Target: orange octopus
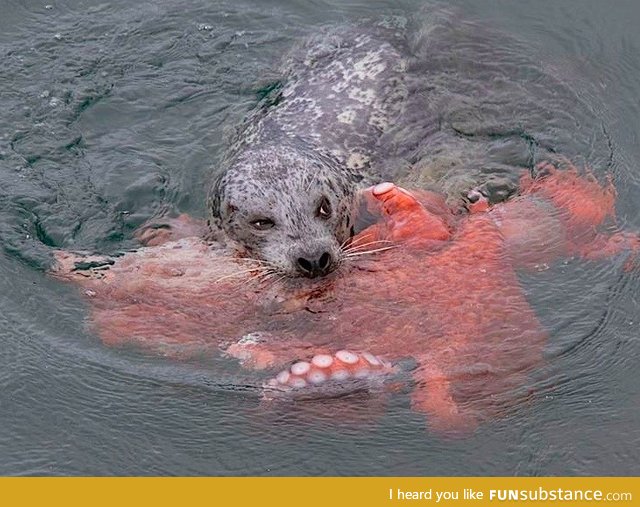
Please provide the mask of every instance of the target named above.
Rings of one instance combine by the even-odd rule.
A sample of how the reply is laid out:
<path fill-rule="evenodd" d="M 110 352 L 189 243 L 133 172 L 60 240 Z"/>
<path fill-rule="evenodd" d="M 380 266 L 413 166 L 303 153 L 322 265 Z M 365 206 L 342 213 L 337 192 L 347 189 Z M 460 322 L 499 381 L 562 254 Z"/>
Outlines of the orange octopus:
<path fill-rule="evenodd" d="M 376 222 L 355 236 L 346 250 L 346 261 L 338 271 L 319 281 L 278 279 L 257 261 L 239 258 L 219 245 L 208 243 L 198 236 L 199 228 L 183 216 L 174 222 L 186 226 L 184 234 L 170 232 L 164 237 L 146 229 L 141 235 L 150 245 L 112 260 L 58 251 L 55 276 L 80 284 L 90 303 L 90 325 L 107 345 L 135 344 L 176 358 L 220 352 L 239 360 L 243 367 L 261 369 L 286 368 L 263 385 L 266 397 L 294 396 L 331 385 L 355 385 L 387 379 L 403 372 L 397 361 L 411 357 L 412 407 L 425 415 L 429 428 L 443 433 L 470 432 L 486 419 L 500 414 L 512 393 L 526 384 L 527 376 L 542 362 L 547 335 L 526 299 L 515 270 L 533 269 L 562 257 L 575 256 L 595 260 L 630 251 L 629 267 L 640 246 L 639 235 L 616 230 L 614 220 L 615 192 L 611 183 L 603 187 L 591 176 L 580 176 L 576 169 L 561 171 L 548 164 L 537 167 L 540 177 L 522 176 L 519 195 L 504 203 L 490 206 L 483 198 L 469 206 L 469 213 L 454 213 L 440 195 L 424 191 L 408 191 L 386 182 L 364 191 L 363 200 Z"/>

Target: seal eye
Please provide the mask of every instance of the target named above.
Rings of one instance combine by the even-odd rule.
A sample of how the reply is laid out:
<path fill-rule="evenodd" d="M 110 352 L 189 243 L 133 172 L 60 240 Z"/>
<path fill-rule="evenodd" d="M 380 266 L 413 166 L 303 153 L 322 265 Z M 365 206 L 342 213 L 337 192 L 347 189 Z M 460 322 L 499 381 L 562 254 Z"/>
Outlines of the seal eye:
<path fill-rule="evenodd" d="M 255 229 L 263 231 L 266 230 L 273 228 L 275 225 L 274 221 L 268 218 L 259 218 L 261 219 L 256 219 L 250 222 L 250 223 Z"/>
<path fill-rule="evenodd" d="M 329 201 L 326 197 L 323 197 L 318 206 L 316 212 L 316 216 L 322 219 L 326 220 L 331 217 L 332 210 L 331 205 Z"/>

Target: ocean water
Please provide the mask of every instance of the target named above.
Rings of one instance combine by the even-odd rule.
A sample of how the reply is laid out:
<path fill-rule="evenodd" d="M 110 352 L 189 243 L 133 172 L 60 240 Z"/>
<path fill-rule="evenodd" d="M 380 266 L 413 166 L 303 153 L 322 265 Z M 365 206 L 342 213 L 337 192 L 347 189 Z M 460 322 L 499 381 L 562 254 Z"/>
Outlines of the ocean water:
<path fill-rule="evenodd" d="M 381 410 L 375 398 L 353 399 L 362 420 L 347 423 L 322 410 L 322 400 L 316 401 L 312 417 L 296 418 L 294 407 L 264 411 L 254 377 L 244 377 L 230 366 L 184 363 L 130 349 L 107 348 L 86 328 L 87 308 L 78 291 L 45 275 L 53 247 L 114 253 L 136 246 L 131 233 L 147 218 L 175 211 L 204 217 L 207 186 L 234 129 L 258 102 L 262 92 L 278 80 L 278 60 L 297 40 L 330 26 L 391 20 L 412 29 L 435 27 L 425 42 L 416 42 L 425 77 L 419 93 L 442 101 L 442 133 L 417 152 L 402 154 L 414 164 L 402 182 L 440 187 L 454 193 L 487 169 L 509 172 L 548 157 L 567 157 L 603 176 L 611 173 L 618 192 L 619 225 L 640 231 L 640 141 L 640 36 L 637 30 L 640 5 L 630 0 L 608 4 L 594 0 L 515 2 L 494 1 L 436 4 L 414 1 L 339 2 L 166 0 L 161 2 L 0 0 L 0 449 L 0 475 L 472 475 L 640 475 L 640 387 L 636 378 L 640 351 L 640 271 L 623 272 L 621 259 L 595 263 L 567 262 L 521 278 L 530 301 L 550 335 L 545 364 L 532 378 L 529 397 L 500 419 L 483 424 L 471 437 L 452 440 L 427 432 L 423 415 L 412 411 L 406 391 L 389 397 Z M 429 129 L 416 107 L 414 136 Z"/>

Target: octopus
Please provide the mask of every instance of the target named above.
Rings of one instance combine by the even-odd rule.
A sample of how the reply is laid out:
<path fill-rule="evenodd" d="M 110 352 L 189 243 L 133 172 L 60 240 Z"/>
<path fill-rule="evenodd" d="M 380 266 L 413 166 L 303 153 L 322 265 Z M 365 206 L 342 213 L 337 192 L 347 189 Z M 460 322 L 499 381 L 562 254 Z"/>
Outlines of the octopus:
<path fill-rule="evenodd" d="M 589 173 L 572 168 L 561 170 L 547 163 L 539 165 L 534 175 L 522 172 L 518 195 L 503 203 L 491 205 L 481 194 L 474 195 L 463 212 L 446 204 L 444 196 L 424 190 L 408 190 L 388 182 L 362 190 L 360 209 L 369 224 L 350 240 L 343 266 L 320 280 L 280 278 L 260 261 L 242 258 L 218 244 L 203 240 L 197 223 L 183 215 L 164 227 L 146 227 L 138 236 L 147 245 L 114 258 L 58 251 L 54 277 L 79 285 L 89 304 L 89 325 L 107 346 L 135 345 L 172 358 L 224 356 L 260 373 L 263 397 L 273 400 L 330 392 L 337 387 L 348 390 L 400 381 L 409 389 L 412 409 L 424 415 L 429 430 L 443 434 L 467 434 L 489 419 L 502 416 L 542 362 L 548 335 L 526 298 L 517 273 L 522 270 L 533 270 L 568 257 L 597 261 L 616 255 L 627 255 L 625 270 L 634 268 L 640 244 L 639 234 L 620 230 L 615 223 L 615 190 L 610 180 L 604 185 Z"/>

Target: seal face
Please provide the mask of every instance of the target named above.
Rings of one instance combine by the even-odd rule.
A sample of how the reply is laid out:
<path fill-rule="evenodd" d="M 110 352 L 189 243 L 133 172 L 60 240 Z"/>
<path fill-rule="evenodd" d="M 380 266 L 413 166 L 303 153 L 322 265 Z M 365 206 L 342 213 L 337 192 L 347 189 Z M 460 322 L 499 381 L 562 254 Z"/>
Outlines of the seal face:
<path fill-rule="evenodd" d="M 366 32 L 341 29 L 308 39 L 285 59 L 285 82 L 277 92 L 251 114 L 239 131 L 223 161 L 222 171 L 210 190 L 209 204 L 213 225 L 219 226 L 238 248 L 254 258 L 263 260 L 266 267 L 289 276 L 313 277 L 326 275 L 339 266 L 343 257 L 343 248 L 354 232 L 352 215 L 358 190 L 377 180 L 372 169 L 378 140 L 394 117 L 400 114 L 406 93 L 403 83 L 406 64 L 399 48 L 401 37 L 390 29 L 380 27 Z"/>
<path fill-rule="evenodd" d="M 323 159 L 312 151 L 303 149 L 295 150 L 272 146 L 261 146 L 243 152 L 222 176 L 213 192 L 213 206 L 220 226 L 239 248 L 251 256 L 265 261 L 266 267 L 290 276 L 322 276 L 332 271 L 341 261 L 341 248 L 352 234 L 352 211 L 355 207 L 354 182 L 346 172 L 337 171 L 332 161 Z"/>

